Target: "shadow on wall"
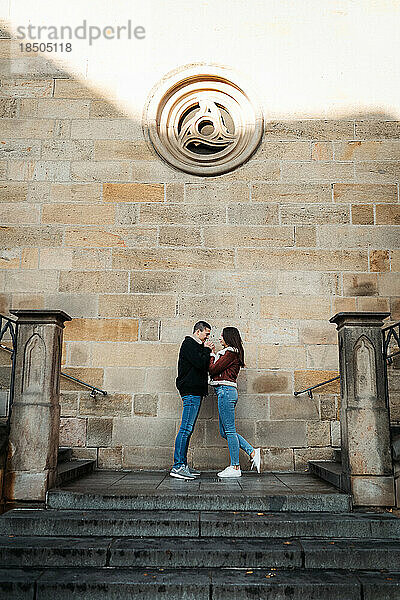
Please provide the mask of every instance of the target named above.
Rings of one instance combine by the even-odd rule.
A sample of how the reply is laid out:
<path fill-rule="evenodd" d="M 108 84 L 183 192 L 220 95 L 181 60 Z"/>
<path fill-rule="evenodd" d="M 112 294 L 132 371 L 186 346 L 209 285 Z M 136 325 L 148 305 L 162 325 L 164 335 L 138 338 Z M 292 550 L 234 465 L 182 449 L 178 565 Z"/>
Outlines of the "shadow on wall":
<path fill-rule="evenodd" d="M 1 61 L 0 225 L 0 310 L 6 314 L 9 308 L 60 308 L 75 318 L 65 329 L 63 370 L 110 392 L 108 397 L 94 399 L 75 385 L 63 382 L 61 444 L 72 446 L 76 457 L 96 457 L 101 468 L 164 468 L 170 466 L 172 447 L 182 408 L 174 384 L 179 343 L 199 317 L 211 322 L 218 340 L 218 330 L 228 324 L 239 326 L 245 340 L 247 369 L 241 374 L 237 429 L 254 444 L 265 447 L 264 468 L 274 470 L 305 469 L 309 459 L 329 459 L 340 442 L 338 386 L 330 385 L 313 398 L 293 396 L 293 392 L 337 375 L 336 330 L 327 320 L 337 311 L 391 311 L 393 319 L 400 318 L 399 266 L 400 262 L 400 209 L 398 189 L 400 169 L 399 123 L 386 114 L 352 114 L 337 120 L 312 119 L 266 122 L 261 146 L 244 166 L 219 177 L 203 178 L 182 173 L 165 164 L 145 142 L 141 123 L 127 117 L 114 101 L 105 98 L 86 81 L 76 81 L 43 56 L 21 59 L 16 43 L 3 32 L 1 57 L 11 49 L 11 62 Z M 218 468 L 226 465 L 225 441 L 219 438 L 214 396 L 205 400 L 192 442 L 191 457 L 200 468 Z M 399 378 L 394 376 L 393 413 L 400 420 Z"/>

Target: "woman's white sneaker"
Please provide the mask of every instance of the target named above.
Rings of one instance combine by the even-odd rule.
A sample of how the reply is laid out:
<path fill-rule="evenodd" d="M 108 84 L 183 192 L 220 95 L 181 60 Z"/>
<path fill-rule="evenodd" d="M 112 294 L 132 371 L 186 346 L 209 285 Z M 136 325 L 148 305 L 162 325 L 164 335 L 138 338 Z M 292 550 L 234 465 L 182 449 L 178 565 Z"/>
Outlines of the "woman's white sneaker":
<path fill-rule="evenodd" d="M 217 474 L 219 478 L 236 478 L 241 477 L 241 472 L 240 468 L 236 469 L 232 466 L 228 466 L 222 471 Z"/>
<path fill-rule="evenodd" d="M 252 460 L 251 469 L 255 468 L 256 469 L 258 473 L 260 473 L 261 467 L 261 455 L 260 448 L 256 448 L 258 449 L 255 449 L 255 453 L 251 460 Z"/>

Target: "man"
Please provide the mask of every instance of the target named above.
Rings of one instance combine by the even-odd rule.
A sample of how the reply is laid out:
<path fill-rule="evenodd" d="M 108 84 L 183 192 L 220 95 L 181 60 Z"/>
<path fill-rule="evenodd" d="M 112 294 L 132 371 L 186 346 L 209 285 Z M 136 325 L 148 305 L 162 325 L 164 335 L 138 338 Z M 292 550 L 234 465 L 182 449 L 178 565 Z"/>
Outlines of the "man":
<path fill-rule="evenodd" d="M 182 398 L 183 410 L 180 428 L 175 441 L 174 464 L 170 473 L 172 477 L 188 480 L 195 479 L 201 472 L 190 469 L 187 463 L 187 453 L 189 443 L 199 411 L 202 399 L 208 392 L 208 369 L 210 358 L 210 353 L 213 345 L 208 339 L 210 335 L 211 327 L 206 321 L 199 321 L 194 326 L 192 336 L 186 336 L 180 348 L 178 364 L 178 375 L 176 379 L 176 386 Z"/>

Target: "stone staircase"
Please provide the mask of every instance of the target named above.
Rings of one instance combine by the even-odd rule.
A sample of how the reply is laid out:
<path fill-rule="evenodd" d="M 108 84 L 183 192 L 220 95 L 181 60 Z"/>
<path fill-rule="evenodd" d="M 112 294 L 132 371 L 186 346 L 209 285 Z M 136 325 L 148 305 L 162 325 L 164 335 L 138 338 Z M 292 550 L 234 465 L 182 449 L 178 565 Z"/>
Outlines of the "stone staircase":
<path fill-rule="evenodd" d="M 162 473 L 95 472 L 80 481 L 49 491 L 46 510 L 17 509 L 0 516 L 0 591 L 6 600 L 122 600 L 134 598 L 146 599 L 225 600 L 291 599 L 298 600 L 392 600 L 400 598 L 400 520 L 390 513 L 351 512 L 350 497 L 306 474 L 280 474 L 246 475 L 239 481 L 218 481 L 213 474 L 204 474 L 195 482 L 176 481 Z"/>

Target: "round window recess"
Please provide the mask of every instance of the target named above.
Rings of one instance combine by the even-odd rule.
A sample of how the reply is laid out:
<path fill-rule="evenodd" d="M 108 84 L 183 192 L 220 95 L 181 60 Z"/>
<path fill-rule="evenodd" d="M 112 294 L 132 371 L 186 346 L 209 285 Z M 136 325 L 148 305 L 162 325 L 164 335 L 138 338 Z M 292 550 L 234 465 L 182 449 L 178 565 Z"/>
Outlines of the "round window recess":
<path fill-rule="evenodd" d="M 242 86 L 238 76 L 230 69 L 216 66 L 192 65 L 174 71 L 166 76 L 152 91 L 148 99 L 144 113 L 144 127 L 147 138 L 161 157 L 177 169 L 200 176 L 218 175 L 234 169 L 248 160 L 257 147 L 261 139 L 263 130 L 263 119 L 261 110 L 252 91 L 250 99 L 248 85 Z"/>

